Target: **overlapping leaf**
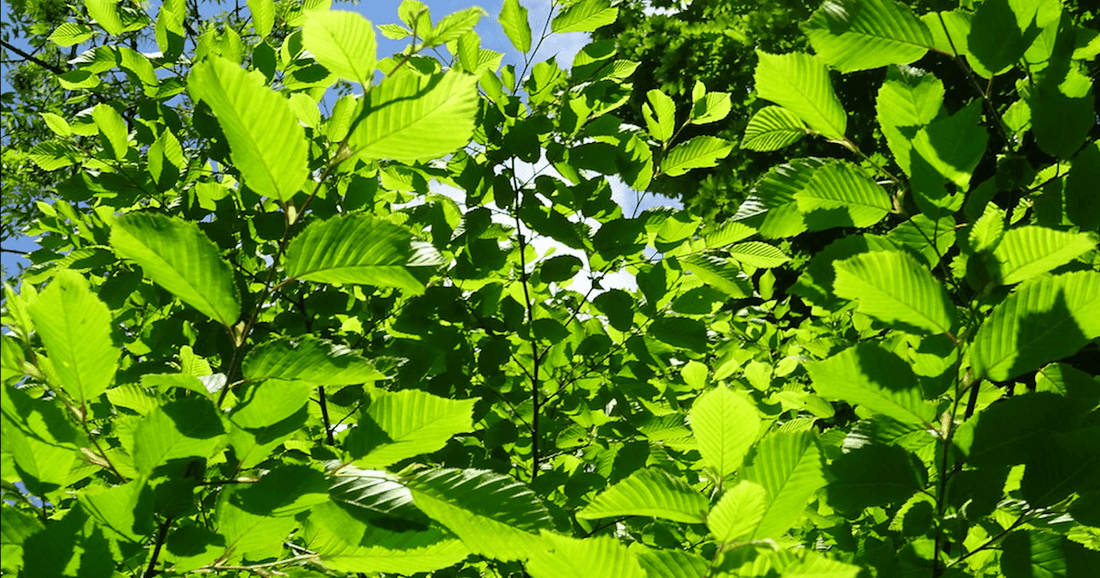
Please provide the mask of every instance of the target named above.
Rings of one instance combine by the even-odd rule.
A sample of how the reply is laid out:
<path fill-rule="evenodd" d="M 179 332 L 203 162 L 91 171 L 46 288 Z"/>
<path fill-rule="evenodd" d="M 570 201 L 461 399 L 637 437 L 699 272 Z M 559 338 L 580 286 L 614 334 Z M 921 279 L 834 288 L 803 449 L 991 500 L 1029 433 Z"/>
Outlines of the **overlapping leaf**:
<path fill-rule="evenodd" d="M 890 0 L 827 0 L 811 17 L 804 27 L 806 34 L 818 55 L 826 62 L 842 72 L 870 69 L 892 64 L 907 64 L 922 58 L 932 44 L 931 34 L 923 22 L 916 17 L 906 5 Z"/>
<path fill-rule="evenodd" d="M 364 215 L 348 215 L 311 223 L 289 243 L 286 254 L 286 270 L 289 277 L 324 283 L 353 283 L 398 288 L 416 293 L 422 292 L 425 286 L 413 273 L 418 267 L 422 270 L 429 269 L 439 263 L 439 256 L 430 246 L 413 244 L 411 232 L 399 226 Z"/>
<path fill-rule="evenodd" d="M 1083 233 L 1073 233 L 1035 226 L 1024 226 L 1011 229 L 1004 234 L 1002 239 L 993 251 L 997 270 L 992 272 L 1006 285 L 1014 284 L 1044 273 L 1069 262 L 1097 247 L 1096 237 Z"/>
<path fill-rule="evenodd" d="M 359 465 L 370 468 L 384 467 L 407 458 L 438 451 L 455 435 L 473 431 L 471 416 L 475 400 L 454 400 L 415 390 L 404 390 L 395 392 L 378 392 L 372 395 L 370 404 L 365 411 L 359 426 L 347 439 L 346 447 L 357 459 Z"/>
<path fill-rule="evenodd" d="M 740 468 L 746 454 L 757 436 L 760 426 L 759 412 L 753 403 L 741 395 L 724 386 L 720 386 L 700 396 L 694 403 L 689 416 L 691 428 L 697 440 L 700 453 L 705 463 L 720 477 L 724 477 Z"/>
<path fill-rule="evenodd" d="M 813 172 L 812 178 L 794 196 L 799 212 L 803 213 L 806 224 L 810 229 L 820 230 L 838 226 L 866 227 L 875 224 L 885 217 L 892 207 L 889 195 L 883 188 L 856 167 L 846 162 L 831 162 Z"/>
<path fill-rule="evenodd" d="M 212 56 L 195 66 L 188 80 L 192 97 L 208 104 L 216 116 L 227 139 L 235 167 L 240 171 L 245 184 L 257 192 L 282 201 L 288 200 L 299 191 L 308 174 L 308 146 L 303 129 L 291 111 L 286 99 L 266 86 L 261 75 L 249 73 L 231 61 L 217 56 Z"/>
<path fill-rule="evenodd" d="M 312 54 L 315 59 L 331 72 L 342 78 L 368 86 L 372 83 L 377 53 L 377 42 L 372 24 L 358 13 L 343 11 L 317 11 L 309 14 L 302 30 L 302 43 Z"/>
<path fill-rule="evenodd" d="M 1003 381 L 1074 353 L 1100 334 L 1100 273 L 1093 271 L 1081 271 L 1057 276 L 1036 279 L 1020 286 L 1001 303 L 994 308 L 978 330 L 971 346 L 971 359 L 975 373 L 997 381 Z"/>
<path fill-rule="evenodd" d="M 822 397 L 861 406 L 871 411 L 885 415 L 904 423 L 927 427 L 934 421 L 935 407 L 925 402 L 916 377 L 909 365 L 895 354 L 874 343 L 861 343 L 823 361 L 806 365 L 815 389 Z"/>
<path fill-rule="evenodd" d="M 427 76 L 405 71 L 392 75 L 371 90 L 365 104 L 364 117 L 349 137 L 349 145 L 352 151 L 364 158 L 406 161 L 428 160 L 453 152 L 469 143 L 472 137 L 478 102 L 475 76 L 451 69 L 448 73 Z"/>
<path fill-rule="evenodd" d="M 806 126 L 795 114 L 779 106 L 766 106 L 754 114 L 750 119 L 744 133 L 741 143 L 742 148 L 758 151 L 771 151 L 778 150 L 795 143 L 808 133 Z"/>
<path fill-rule="evenodd" d="M 948 332 L 956 320 L 955 308 L 945 290 L 929 272 L 907 253 L 887 251 L 878 251 L 858 255 L 835 264 L 836 275 L 834 290 L 838 296 L 856 301 L 860 312 L 900 329 L 936 333 Z"/>
<path fill-rule="evenodd" d="M 152 213 L 130 213 L 118 219 L 112 228 L 111 243 L 118 255 L 136 261 L 151 280 L 165 288 L 184 302 L 227 327 L 234 325 L 240 315 L 240 302 L 230 266 L 220 258 L 218 248 L 198 227 L 195 223 Z"/>
<path fill-rule="evenodd" d="M 367 360 L 348 348 L 310 335 L 297 338 L 278 338 L 257 346 L 246 357 L 243 363 L 243 375 L 250 380 L 276 379 L 305 381 L 319 385 L 333 386 L 357 384 L 374 381 L 386 377 Z"/>
<path fill-rule="evenodd" d="M 114 378 L 121 352 L 112 344 L 111 331 L 112 318 L 107 306 L 92 292 L 87 281 L 75 271 L 67 270 L 59 273 L 48 286 L 29 307 L 29 314 L 48 354 L 60 386 L 82 406 L 94 400 L 108 388 Z M 5 342 L 5 350 L 10 346 Z"/>
<path fill-rule="evenodd" d="M 577 539 L 546 532 L 544 536 L 546 547 L 536 552 L 526 564 L 526 568 L 533 578 L 646 578 L 646 573 L 642 568 L 635 554 L 611 536 L 599 536 L 583 539 Z"/>
<path fill-rule="evenodd" d="M 845 139 L 847 115 L 833 89 L 826 66 L 814 57 L 803 53 L 794 53 L 775 55 L 757 51 L 759 60 L 754 74 L 755 86 L 760 98 L 775 102 L 799 117 L 815 131 L 830 139 Z"/>
<path fill-rule="evenodd" d="M 764 487 L 751 481 L 742 481 L 726 491 L 708 515 L 706 521 L 709 529 L 718 541 L 725 544 L 740 540 L 754 531 L 762 520 L 767 510 L 768 494 Z"/>
<path fill-rule="evenodd" d="M 747 537 L 754 540 L 771 538 L 778 539 L 799 520 L 808 501 L 825 483 L 821 453 L 812 432 L 777 432 L 762 440 L 758 447 L 754 459 L 741 476 L 745 480 L 756 483 L 766 489 L 767 499 L 763 517 Z"/>
<path fill-rule="evenodd" d="M 550 514 L 534 493 L 525 486 L 507 477 L 486 471 L 443 469 L 409 474 L 402 477 L 412 493 L 416 506 L 457 535 L 472 552 L 505 561 L 526 558 L 543 547 L 540 531 L 551 527 Z"/>
<path fill-rule="evenodd" d="M 649 468 L 640 470 L 601 493 L 586 507 L 576 513 L 577 517 L 589 519 L 624 516 L 650 516 L 688 523 L 700 523 L 704 521 L 704 515 L 709 505 L 707 499 L 684 482 L 661 470 Z"/>

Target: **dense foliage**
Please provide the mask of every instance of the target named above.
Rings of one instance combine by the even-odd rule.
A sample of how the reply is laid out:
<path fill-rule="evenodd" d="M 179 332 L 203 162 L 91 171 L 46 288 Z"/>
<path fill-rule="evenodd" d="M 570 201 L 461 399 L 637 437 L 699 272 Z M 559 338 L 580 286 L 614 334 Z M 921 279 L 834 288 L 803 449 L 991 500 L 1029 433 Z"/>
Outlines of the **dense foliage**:
<path fill-rule="evenodd" d="M 801 25 L 813 52 L 755 53 L 753 91 L 763 105 L 747 122 L 740 149 L 784 155 L 798 141 L 813 140 L 835 155 L 785 158 L 759 180 L 732 220 L 710 225 L 690 212 L 659 208 L 624 215 L 612 187 L 648 191 L 656 180 L 715 166 L 735 145 L 711 134 L 680 138 L 699 126 L 730 122 L 731 95 L 696 83 L 683 98 L 648 90 L 640 127 L 620 120 L 639 63 L 619 58 L 608 42 L 589 44 L 569 63 L 535 60 L 540 40 L 518 0 L 505 0 L 497 20 L 525 62 L 505 67 L 472 30 L 486 12 L 475 7 L 436 19 L 416 0 L 399 5 L 400 24 L 377 25 L 319 2 L 250 1 L 248 10 L 192 29 L 184 2 L 167 2 L 154 14 L 108 0 L 86 0 L 83 15 L 51 32 L 53 43 L 88 48 L 58 78 L 67 93 L 95 105 L 73 116 L 41 111 L 53 137 L 21 152 L 60 183 L 27 230 L 40 244 L 16 289 L 5 286 L 2 345 L 3 573 L 27 577 L 408 575 L 621 578 L 936 576 L 1089 578 L 1100 574 L 1100 271 L 1095 90 L 1086 68 L 1100 52 L 1099 36 L 1054 0 L 986 0 L 972 8 L 918 14 L 893 0 L 829 0 Z M 585 32 L 615 23 L 619 11 L 609 0 L 560 1 L 542 31 Z M 872 110 L 847 109 L 832 87 L 850 75 L 877 74 Z M 99 96 L 100 77 L 120 75 L 134 88 L 127 100 Z M 374 30 L 409 42 L 404 53 L 379 58 Z M 161 52 L 147 55 L 129 45 L 153 37 Z M 962 74 L 966 91 L 940 80 Z M 874 126 L 861 141 L 849 127 Z"/>

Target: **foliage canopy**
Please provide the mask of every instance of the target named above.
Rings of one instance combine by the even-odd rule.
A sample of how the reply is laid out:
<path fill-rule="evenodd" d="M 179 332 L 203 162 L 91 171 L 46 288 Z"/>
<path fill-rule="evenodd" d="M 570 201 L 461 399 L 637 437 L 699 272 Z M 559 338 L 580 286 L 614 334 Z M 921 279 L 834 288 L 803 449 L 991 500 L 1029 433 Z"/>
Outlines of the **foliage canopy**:
<path fill-rule="evenodd" d="M 943 12 L 915 11 L 892 0 L 829 0 L 802 23 L 810 49 L 756 54 L 753 97 L 766 102 L 747 122 L 740 149 L 785 155 L 804 139 L 836 154 L 786 157 L 762 176 L 731 220 L 711 224 L 689 211 L 658 208 L 626 214 L 613 197 L 613 181 L 636 191 L 716 165 L 736 144 L 693 128 L 728 121 L 732 96 L 696 82 L 684 98 L 649 88 L 638 124 L 621 121 L 638 65 L 597 40 L 569 64 L 534 59 L 540 40 L 518 0 L 504 0 L 498 23 L 525 58 L 519 69 L 481 46 L 474 28 L 487 12 L 475 7 L 436 19 L 420 1 L 401 2 L 398 24 L 377 25 L 319 2 L 248 1 L 248 10 L 194 27 L 185 2 L 165 2 L 155 14 L 109 0 L 91 0 L 49 34 L 54 45 L 86 48 L 55 80 L 90 109 L 72 116 L 40 111 L 54 137 L 16 152 L 59 183 L 28 229 L 41 243 L 16 288 L 5 286 L 2 345 L 3 573 L 29 577 L 414 575 L 621 578 L 937 576 L 1088 578 L 1100 574 L 1100 271 L 1095 94 L 1087 66 L 1100 52 L 1098 34 L 1055 0 L 991 0 Z M 558 2 L 543 30 L 585 32 L 616 24 L 620 11 L 610 0 Z M 877 74 L 873 110 L 848 107 L 835 87 L 851 74 Z M 378 55 L 376 32 L 409 42 L 401 54 Z M 106 76 L 130 87 L 127 100 L 97 91 Z M 941 73 L 968 77 L 966 91 L 944 85 Z M 154 55 L 130 47 L 144 37 L 158 44 Z M 1010 104 L 992 97 L 992 86 L 1011 92 Z"/>

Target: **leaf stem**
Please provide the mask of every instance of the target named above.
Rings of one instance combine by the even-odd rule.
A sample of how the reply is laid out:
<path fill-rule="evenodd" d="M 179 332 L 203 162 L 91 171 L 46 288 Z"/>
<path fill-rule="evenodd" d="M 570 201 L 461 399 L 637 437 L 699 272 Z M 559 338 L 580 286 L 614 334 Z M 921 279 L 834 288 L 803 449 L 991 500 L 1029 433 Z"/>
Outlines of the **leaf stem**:
<path fill-rule="evenodd" d="M 147 568 L 143 575 L 143 578 L 154 578 L 159 572 L 155 569 L 158 559 L 172 522 L 172 518 L 169 517 L 159 526 L 153 551 L 150 558 Z"/>

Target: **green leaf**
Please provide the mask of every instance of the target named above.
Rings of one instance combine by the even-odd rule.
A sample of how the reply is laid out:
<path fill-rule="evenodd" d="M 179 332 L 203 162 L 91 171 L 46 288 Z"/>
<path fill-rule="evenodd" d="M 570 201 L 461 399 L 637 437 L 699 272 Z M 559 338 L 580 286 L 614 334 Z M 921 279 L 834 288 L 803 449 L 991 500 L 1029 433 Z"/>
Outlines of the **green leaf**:
<path fill-rule="evenodd" d="M 264 473 L 258 482 L 242 486 L 230 496 L 231 503 L 250 513 L 276 517 L 293 516 L 329 501 L 329 483 L 324 473 L 305 465 L 283 463 Z"/>
<path fill-rule="evenodd" d="M 394 287 L 418 294 L 423 292 L 425 286 L 413 273 L 418 270 L 428 271 L 440 263 L 440 257 L 429 245 L 415 242 L 410 231 L 392 223 L 375 219 L 368 215 L 359 214 L 341 216 L 322 221 L 313 221 L 290 241 L 286 253 L 285 266 L 288 277 L 322 283 L 364 284 L 382 287 Z"/>
<path fill-rule="evenodd" d="M 863 254 L 835 263 L 836 277 L 833 290 L 840 297 L 856 301 L 858 311 L 904 331 L 935 334 L 949 332 L 956 321 L 955 308 L 946 291 L 934 277 L 908 253 L 889 251 L 878 251 Z"/>
<path fill-rule="evenodd" d="M 877 120 L 898 165 L 908 175 L 912 175 L 911 155 L 913 138 L 919 129 L 935 120 L 941 110 L 945 91 L 943 84 L 935 75 L 905 66 L 897 67 L 891 66 L 887 72 L 887 79 L 878 92 L 876 103 Z"/>
<path fill-rule="evenodd" d="M 133 435 L 133 465 L 142 475 L 149 475 L 159 466 L 171 460 L 181 458 L 208 458 L 225 443 L 224 430 L 218 414 L 210 400 L 191 397 L 174 401 L 154 410 L 136 425 Z"/>
<path fill-rule="evenodd" d="M 954 183 L 963 190 L 969 190 L 970 181 L 975 168 L 985 152 L 988 135 L 984 128 L 979 125 L 981 114 L 981 101 L 976 101 L 952 115 L 932 122 L 920 130 L 913 139 L 913 171 L 915 176 L 918 170 L 917 163 L 921 162 L 944 178 Z"/>
<path fill-rule="evenodd" d="M 706 327 L 700 320 L 684 317 L 677 317 L 663 316 L 650 323 L 649 334 L 661 341 L 674 347 L 683 348 L 702 353 L 708 349 L 708 339 Z"/>
<path fill-rule="evenodd" d="M 63 22 L 49 35 L 48 39 L 60 47 L 69 47 L 91 39 L 94 35 L 94 29 L 86 25 L 72 22 Z"/>
<path fill-rule="evenodd" d="M 93 118 L 100 132 L 109 144 L 115 159 L 123 159 L 128 149 L 128 129 L 125 121 L 114 108 L 101 102 L 95 106 L 92 113 Z"/>
<path fill-rule="evenodd" d="M 318 553 L 322 564 L 326 567 L 340 572 L 363 573 L 375 573 L 380 572 L 408 575 L 439 570 L 461 563 L 469 554 L 469 550 L 458 540 L 437 529 L 415 532 L 396 532 L 381 528 L 367 525 L 361 535 L 355 535 L 355 540 L 349 540 L 347 531 L 337 533 L 330 518 L 333 513 L 341 513 L 329 504 L 323 504 L 316 512 L 330 515 L 320 519 L 325 528 L 311 527 L 308 535 L 309 547 Z"/>
<path fill-rule="evenodd" d="M 796 115 L 814 130 L 827 138 L 841 140 L 845 138 L 847 118 L 846 113 L 834 91 L 825 65 L 814 57 L 803 53 L 793 53 L 774 55 L 757 50 L 758 61 L 754 74 L 754 79 L 759 98 L 775 102 Z"/>
<path fill-rule="evenodd" d="M 726 249 L 732 258 L 744 265 L 760 268 L 772 268 L 780 266 L 790 261 L 789 257 L 777 248 L 766 243 L 755 241 L 734 244 Z"/>
<path fill-rule="evenodd" d="M 405 390 L 394 392 L 376 391 L 364 413 L 358 428 L 349 435 L 346 441 L 347 450 L 357 458 L 356 463 L 362 467 L 373 468 L 385 467 L 405 459 L 438 451 L 456 434 L 473 432 L 471 417 L 475 400 L 452 400 L 416 390 Z"/>
<path fill-rule="evenodd" d="M 750 535 L 758 526 L 763 519 L 767 509 L 768 495 L 764 487 L 751 481 L 742 480 L 735 486 L 725 491 L 721 498 L 708 515 L 706 520 L 708 527 L 719 543 L 726 544 L 737 542 Z"/>
<path fill-rule="evenodd" d="M 804 220 L 811 230 L 820 230 L 840 226 L 867 227 L 880 221 L 892 208 L 890 196 L 883 188 L 854 165 L 842 161 L 827 163 L 815 172 L 804 188 L 793 195 L 799 211 L 804 214 Z"/>
<path fill-rule="evenodd" d="M 926 25 L 916 17 L 908 6 L 891 0 L 828 0 L 816 11 L 803 27 L 816 52 L 826 63 L 843 72 L 871 69 L 892 64 L 907 64 L 922 58 L 932 44 L 932 37 Z"/>
<path fill-rule="evenodd" d="M 486 14 L 485 10 L 477 6 L 473 6 L 448 15 L 441 19 L 428 34 L 424 35 L 423 44 L 431 46 L 446 44 L 457 40 L 474 29 L 482 16 Z"/>
<path fill-rule="evenodd" d="M 308 174 L 308 144 L 303 129 L 292 112 L 286 99 L 265 86 L 262 75 L 247 72 L 232 61 L 216 56 L 195 65 L 188 80 L 192 97 L 209 105 L 217 119 L 228 141 L 233 162 L 248 187 L 261 194 L 283 201 L 289 200 L 299 191 Z"/>
<path fill-rule="evenodd" d="M 729 93 L 721 92 L 713 92 L 705 94 L 702 98 L 694 100 L 690 118 L 690 122 L 697 125 L 715 122 L 725 119 L 732 110 L 732 106 Z"/>
<path fill-rule="evenodd" d="M 151 280 L 160 285 L 184 302 L 227 327 L 232 327 L 240 315 L 240 302 L 230 266 L 218 256 L 218 247 L 208 239 L 195 223 L 152 213 L 143 212 L 126 215 L 116 220 L 111 232 L 111 243 L 117 255 L 137 262 Z"/>
<path fill-rule="evenodd" d="M 679 176 L 695 168 L 703 168 L 716 166 L 719 160 L 726 157 L 731 151 L 733 146 L 730 142 L 717 137 L 707 136 L 697 136 L 672 148 L 664 158 L 660 165 L 661 171 L 670 176 Z"/>
<path fill-rule="evenodd" d="M 158 188 L 162 190 L 167 190 L 174 186 L 187 164 L 181 144 L 172 132 L 167 128 L 149 148 L 147 152 L 148 171 L 156 183 Z"/>
<path fill-rule="evenodd" d="M 1033 24 L 1033 18 L 1021 19 L 1009 0 L 984 0 L 975 11 L 967 40 L 970 56 L 980 64 L 982 69 L 976 70 L 983 76 L 995 75 L 1006 71 L 1022 58 L 1027 49 L 1038 35 L 1039 31 Z M 1030 7 L 1033 15 L 1036 3 L 1021 3 L 1018 8 L 1025 10 Z"/>
<path fill-rule="evenodd" d="M 108 308 L 91 290 L 86 279 L 72 270 L 62 270 L 29 307 L 29 314 L 48 354 L 60 386 L 83 407 L 100 396 L 113 381 L 121 353 L 112 343 L 111 331 L 112 317 Z"/>
<path fill-rule="evenodd" d="M 579 518 L 590 519 L 625 516 L 649 516 L 687 523 L 702 523 L 709 504 L 706 498 L 683 481 L 662 470 L 647 468 L 636 471 L 625 479 L 597 495 L 593 501 L 575 514 Z"/>
<path fill-rule="evenodd" d="M 966 463 L 975 468 L 995 468 L 1026 463 L 1030 458 L 1047 450 L 1047 442 L 1052 432 L 1064 428 L 1066 424 L 1073 422 L 1077 402 L 1052 392 L 1036 392 L 1005 399 L 991 405 L 958 428 L 954 441 L 957 447 L 967 456 Z"/>
<path fill-rule="evenodd" d="M 740 298 L 750 296 L 754 291 L 750 280 L 740 268 L 733 265 L 726 260 L 715 256 L 699 254 L 687 257 L 680 260 L 684 269 L 699 277 L 704 283 L 717 289 L 734 298 Z"/>
<path fill-rule="evenodd" d="M 992 252 L 997 264 L 991 264 L 995 269 L 991 272 L 1005 285 L 1014 284 L 1044 273 L 1067 263 L 1088 252 L 1096 249 L 1097 241 L 1094 236 L 1084 233 L 1073 233 L 1035 226 L 1022 226 L 1007 231 L 1000 242 Z"/>
<path fill-rule="evenodd" d="M 1050 507 L 1076 493 L 1100 489 L 1100 426 L 1081 428 L 1066 432 L 1055 432 L 1051 434 L 1041 451 L 1029 457 L 1021 484 L 1021 496 L 1033 507 Z"/>
<path fill-rule="evenodd" d="M 1066 179 L 1064 194 L 1065 200 L 1065 214 L 1072 223 L 1084 230 L 1095 230 L 1100 228 L 1100 200 L 1095 193 L 1095 184 L 1100 181 L 1100 141 L 1096 141 L 1083 149 L 1075 158 Z"/>
<path fill-rule="evenodd" d="M 1032 131 L 1040 148 L 1048 154 L 1065 159 L 1071 158 L 1078 151 L 1096 122 L 1093 107 L 1095 100 L 1093 84 L 1088 75 L 1075 68 L 1070 68 L 1063 73 L 1052 66 L 1046 69 L 1040 80 L 1030 91 L 1026 100 L 1031 114 Z"/>
<path fill-rule="evenodd" d="M 649 578 L 704 578 L 708 571 L 707 561 L 697 554 L 681 550 L 656 549 L 643 547 L 640 543 L 636 542 L 630 546 L 636 554 L 641 565 Z"/>
<path fill-rule="evenodd" d="M 1050 362 L 1071 355 L 1100 334 L 1100 273 L 1093 271 L 1081 271 L 1057 276 L 1036 279 L 1020 286 L 1001 303 L 993 309 L 977 331 L 970 349 L 974 373 L 995 381 L 1005 381 Z"/>
<path fill-rule="evenodd" d="M 367 159 L 389 159 L 408 162 L 433 159 L 455 151 L 469 143 L 473 135 L 474 121 L 478 106 L 478 95 L 475 77 L 456 70 L 425 77 L 406 70 L 391 76 L 369 92 L 363 118 L 349 137 L 349 145 L 353 152 Z"/>
<path fill-rule="evenodd" d="M 252 15 L 252 21 L 254 29 L 260 38 L 265 38 L 271 33 L 275 19 L 275 6 L 273 0 L 248 0 L 248 5 Z"/>
<path fill-rule="evenodd" d="M 636 555 L 612 536 L 597 536 L 584 539 L 577 539 L 547 532 L 542 535 L 547 547 L 538 550 L 524 566 L 533 578 L 646 578 L 646 573 L 642 568 Z"/>
<path fill-rule="evenodd" d="M 719 478 L 724 478 L 741 467 L 744 458 L 760 431 L 760 417 L 756 406 L 742 395 L 720 385 L 699 397 L 692 406 L 689 416 L 692 431 L 695 435 L 702 458 Z"/>
<path fill-rule="evenodd" d="M 990 202 L 986 206 L 981 217 L 976 220 L 971 229 L 968 239 L 974 252 L 978 253 L 995 249 L 1004 237 L 1004 230 L 1006 217 L 1005 212 L 994 203 Z"/>
<path fill-rule="evenodd" d="M 543 547 L 543 542 L 537 533 L 552 526 L 548 511 L 535 494 L 524 485 L 499 474 L 477 470 L 436 469 L 405 475 L 403 479 L 411 491 L 417 507 L 457 535 L 473 553 L 505 561 L 524 559 Z"/>
<path fill-rule="evenodd" d="M 817 393 L 827 399 L 861 406 L 870 411 L 888 416 L 903 423 L 929 428 L 935 418 L 935 407 L 925 402 L 916 376 L 908 364 L 895 354 L 874 343 L 861 343 L 823 361 L 807 364 L 807 368 Z"/>
<path fill-rule="evenodd" d="M 251 513 L 233 503 L 231 490 L 222 493 L 216 512 L 215 522 L 220 536 L 224 537 L 225 546 L 223 557 L 231 556 L 236 559 L 254 552 L 261 553 L 269 550 L 274 546 L 281 545 L 298 523 L 293 517 L 276 517 L 264 514 Z"/>
<path fill-rule="evenodd" d="M 572 255 L 559 255 L 546 260 L 539 265 L 540 279 L 544 282 L 549 283 L 554 282 L 558 283 L 572 279 L 583 267 L 584 263 L 577 257 Z"/>
<path fill-rule="evenodd" d="M 816 172 L 826 165 L 829 161 L 817 158 L 800 158 L 786 164 L 775 166 L 758 181 L 753 190 L 754 195 L 759 199 L 758 204 L 763 207 L 753 207 L 753 203 L 747 200 L 739 210 L 739 215 L 748 209 L 752 211 L 745 218 L 756 220 L 762 213 L 763 219 L 757 227 L 760 234 L 766 238 L 778 238 L 796 236 L 807 229 L 804 217 L 797 207 L 796 195 L 808 186 Z"/>
<path fill-rule="evenodd" d="M 765 106 L 756 112 L 749 121 L 744 133 L 741 143 L 741 148 L 757 151 L 772 151 L 781 149 L 797 142 L 809 132 L 804 123 L 793 113 L 780 106 Z"/>
<path fill-rule="evenodd" d="M 885 506 L 902 503 L 915 493 L 923 489 L 923 475 L 916 470 L 910 453 L 898 446 L 873 443 L 840 455 L 830 465 L 829 470 L 833 477 L 827 488 L 829 506 L 842 512 L 859 513 L 865 508 L 875 506 Z"/>
<path fill-rule="evenodd" d="M 377 43 L 372 23 L 358 13 L 343 11 L 317 11 L 309 13 L 302 29 L 302 45 L 312 53 L 315 59 L 332 73 L 346 80 L 357 82 L 366 87 L 372 84 L 377 56 Z"/>
<path fill-rule="evenodd" d="M 783 578 L 856 578 L 861 572 L 860 566 L 844 563 L 828 558 L 817 552 L 810 550 L 805 550 L 801 559 L 792 563 L 782 571 Z"/>
<path fill-rule="evenodd" d="M 31 492 L 41 495 L 68 486 L 70 482 L 70 472 L 82 457 L 79 448 L 87 446 L 88 442 L 57 405 L 50 403 L 43 399 L 33 399 L 23 390 L 4 385 L 2 389 L 2 438 L 4 445 L 4 462 L 5 480 L 21 480 Z M 15 472 L 11 471 L 13 460 Z"/>
<path fill-rule="evenodd" d="M 229 415 L 235 425 L 245 428 L 266 428 L 292 416 L 306 405 L 315 389 L 314 384 L 298 381 L 287 381 L 279 379 L 269 379 L 251 385 L 243 395 L 238 390 L 237 394 L 242 399 Z"/>
<path fill-rule="evenodd" d="M 823 468 L 823 459 L 813 433 L 805 432 L 777 432 L 767 437 L 758 445 L 756 454 L 741 476 L 743 480 L 754 482 L 764 487 L 767 497 L 764 516 L 749 537 L 753 540 L 778 539 L 799 520 L 808 501 L 825 483 Z"/>
<path fill-rule="evenodd" d="M 110 35 L 115 36 L 121 35 L 124 31 L 124 26 L 119 13 L 117 0 L 85 0 L 84 3 L 90 17 L 94 19 L 99 26 Z"/>
<path fill-rule="evenodd" d="M 1000 568 L 1006 578 L 1030 578 L 1037 577 L 1062 578 L 1088 578 L 1100 574 L 1100 556 L 1066 537 L 1043 529 L 1032 529 L 1013 532 L 1002 543 L 1002 554 L 1000 558 Z"/>
<path fill-rule="evenodd" d="M 647 92 L 648 103 L 642 109 L 643 116 L 650 135 L 659 142 L 664 142 L 670 139 L 675 129 L 675 117 L 676 109 L 674 101 L 667 95 L 659 89 L 653 89 Z"/>
<path fill-rule="evenodd" d="M 499 21 L 505 33 L 515 48 L 522 53 L 528 52 L 531 47 L 531 30 L 528 18 L 528 10 L 520 4 L 519 0 L 505 0 L 499 17 Z"/>
<path fill-rule="evenodd" d="M 560 34 L 572 32 L 590 32 L 614 22 L 618 15 L 618 7 L 611 7 L 611 0 L 581 0 L 564 8 L 553 20 L 551 24 L 552 32 Z"/>
<path fill-rule="evenodd" d="M 151 494 L 148 490 L 145 480 L 134 480 L 122 485 L 108 488 L 92 486 L 89 491 L 77 495 L 80 505 L 97 521 L 132 542 L 138 544 L 142 543 L 148 532 L 153 530 L 152 508 L 150 502 Z"/>
<path fill-rule="evenodd" d="M 303 381 L 322 386 L 338 386 L 367 383 L 386 378 L 370 362 L 347 347 L 308 335 L 296 338 L 290 337 L 277 338 L 257 346 L 245 358 L 242 371 L 245 378 L 252 380 L 278 379 Z"/>

